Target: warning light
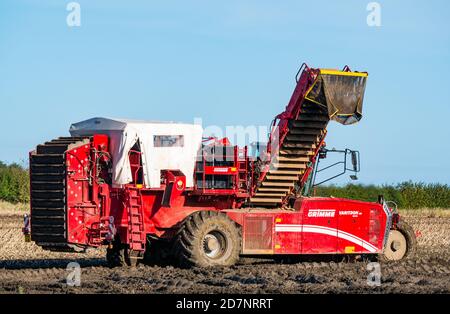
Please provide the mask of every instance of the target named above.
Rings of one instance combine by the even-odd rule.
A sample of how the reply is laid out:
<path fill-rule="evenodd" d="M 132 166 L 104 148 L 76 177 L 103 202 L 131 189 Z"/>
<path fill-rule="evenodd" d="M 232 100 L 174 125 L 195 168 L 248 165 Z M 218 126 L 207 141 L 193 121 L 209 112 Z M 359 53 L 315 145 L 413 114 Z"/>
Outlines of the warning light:
<path fill-rule="evenodd" d="M 184 186 L 184 184 L 182 180 L 178 180 L 176 184 L 177 184 L 177 190 L 179 190 L 179 191 L 183 190 Z"/>

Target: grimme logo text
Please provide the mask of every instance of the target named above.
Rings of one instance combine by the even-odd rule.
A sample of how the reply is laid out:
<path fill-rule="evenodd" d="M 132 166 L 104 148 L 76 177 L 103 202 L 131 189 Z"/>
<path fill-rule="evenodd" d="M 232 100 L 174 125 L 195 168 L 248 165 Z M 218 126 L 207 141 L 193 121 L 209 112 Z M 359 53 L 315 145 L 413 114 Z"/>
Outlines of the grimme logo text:
<path fill-rule="evenodd" d="M 335 215 L 335 210 L 333 209 L 310 209 L 308 212 L 308 217 L 334 217 Z"/>

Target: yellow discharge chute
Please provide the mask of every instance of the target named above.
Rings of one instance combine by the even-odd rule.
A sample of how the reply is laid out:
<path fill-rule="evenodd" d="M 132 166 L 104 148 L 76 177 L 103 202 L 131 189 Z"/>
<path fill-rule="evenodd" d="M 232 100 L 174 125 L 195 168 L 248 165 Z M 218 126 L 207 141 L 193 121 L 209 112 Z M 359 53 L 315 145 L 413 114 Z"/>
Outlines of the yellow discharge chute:
<path fill-rule="evenodd" d="M 368 74 L 363 72 L 351 72 L 321 69 L 313 85 L 306 93 L 305 99 L 324 107 L 327 108 L 330 119 L 345 125 L 356 123 L 362 118 L 362 107 L 366 82 Z"/>

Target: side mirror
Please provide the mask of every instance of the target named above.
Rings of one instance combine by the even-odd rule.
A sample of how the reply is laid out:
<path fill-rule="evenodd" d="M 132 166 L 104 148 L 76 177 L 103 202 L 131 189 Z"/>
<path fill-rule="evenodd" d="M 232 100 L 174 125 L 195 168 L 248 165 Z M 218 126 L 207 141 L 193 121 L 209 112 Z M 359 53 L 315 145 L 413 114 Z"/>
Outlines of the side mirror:
<path fill-rule="evenodd" d="M 358 172 L 358 156 L 356 151 L 352 151 L 351 154 L 351 160 L 353 168 L 353 171 Z"/>

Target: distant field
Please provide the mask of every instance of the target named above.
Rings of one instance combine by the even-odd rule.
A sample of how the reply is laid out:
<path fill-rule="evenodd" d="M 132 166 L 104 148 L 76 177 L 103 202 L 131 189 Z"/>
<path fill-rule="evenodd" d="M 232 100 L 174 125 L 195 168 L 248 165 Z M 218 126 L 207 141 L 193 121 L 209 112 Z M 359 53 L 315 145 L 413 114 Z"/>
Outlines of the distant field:
<path fill-rule="evenodd" d="M 0 200 L 0 214 L 6 215 L 23 214 L 28 212 L 29 210 L 29 204 L 27 203 L 19 203 L 15 204 L 8 202 Z"/>
<path fill-rule="evenodd" d="M 426 217 L 431 218 L 450 217 L 450 208 L 446 209 L 440 208 L 422 208 L 420 209 L 399 209 L 399 213 L 403 216 L 410 217 Z"/>

